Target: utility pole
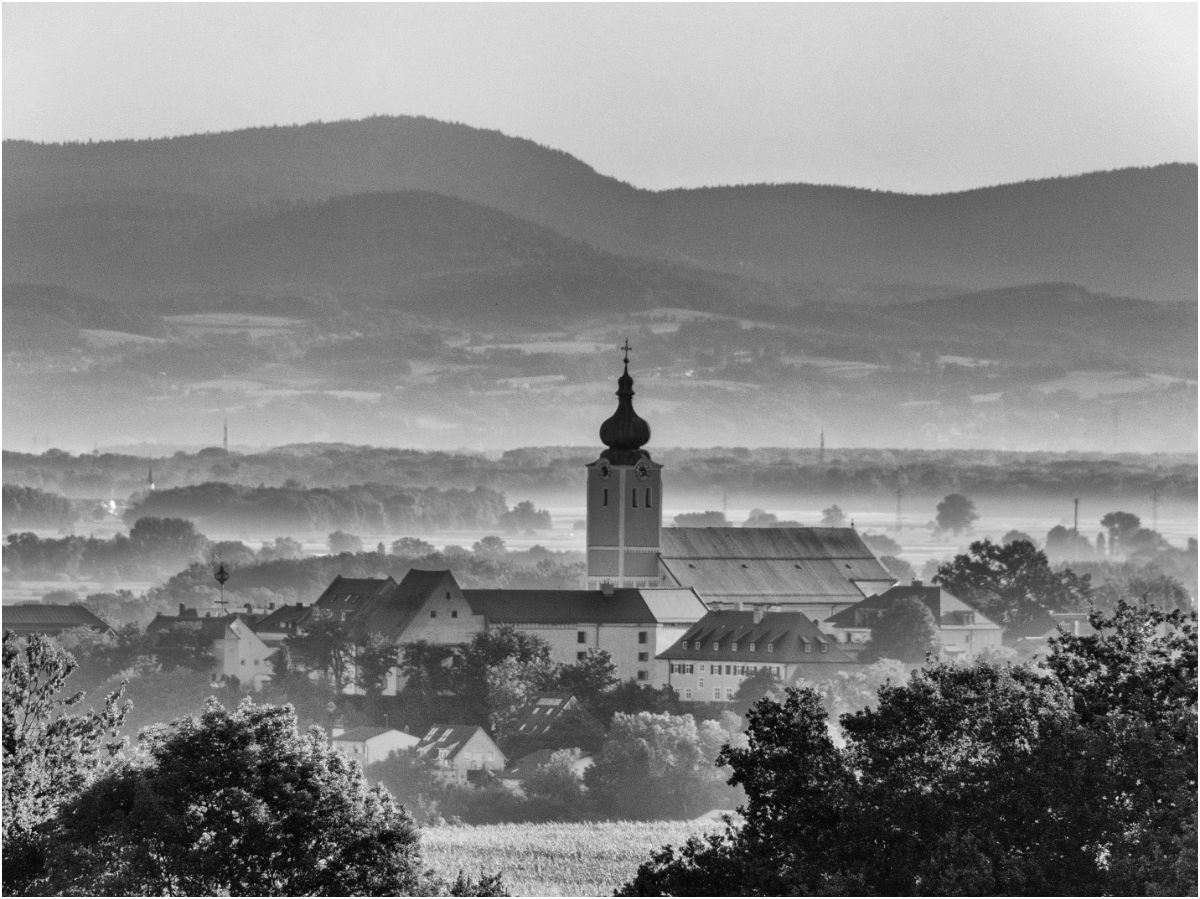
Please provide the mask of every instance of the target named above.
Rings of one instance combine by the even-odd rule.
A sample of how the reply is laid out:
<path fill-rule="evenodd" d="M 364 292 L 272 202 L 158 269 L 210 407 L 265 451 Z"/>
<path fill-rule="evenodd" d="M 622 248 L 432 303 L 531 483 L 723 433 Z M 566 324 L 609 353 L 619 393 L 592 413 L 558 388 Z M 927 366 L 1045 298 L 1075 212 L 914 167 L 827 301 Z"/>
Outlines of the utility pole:
<path fill-rule="evenodd" d="M 1158 517 L 1159 503 L 1161 496 L 1159 488 L 1155 485 L 1152 491 L 1152 529 L 1157 532 L 1158 530 Z"/>
<path fill-rule="evenodd" d="M 825 436 L 822 424 L 820 434 L 818 464 L 822 466 L 824 465 L 825 457 Z"/>
<path fill-rule="evenodd" d="M 1079 531 L 1078 525 L 1079 517 L 1079 498 L 1075 498 L 1073 501 L 1074 505 L 1074 515 L 1073 532 L 1077 535 Z"/>
<path fill-rule="evenodd" d="M 896 507 L 895 530 L 898 535 L 902 531 L 902 508 L 903 486 L 898 484 L 896 490 Z"/>
<path fill-rule="evenodd" d="M 224 421 L 223 430 L 223 448 L 225 453 L 228 454 L 229 449 L 228 440 L 228 421 L 226 417 Z"/>

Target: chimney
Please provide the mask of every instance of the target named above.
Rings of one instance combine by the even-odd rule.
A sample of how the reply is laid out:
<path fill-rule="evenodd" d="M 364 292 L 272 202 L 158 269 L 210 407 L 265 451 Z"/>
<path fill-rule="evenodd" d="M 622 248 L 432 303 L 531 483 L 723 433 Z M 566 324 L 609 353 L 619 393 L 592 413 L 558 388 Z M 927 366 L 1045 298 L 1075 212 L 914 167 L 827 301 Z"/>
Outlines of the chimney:
<path fill-rule="evenodd" d="M 922 579 L 918 578 L 914 578 L 911 585 L 914 587 L 922 587 L 923 583 Z"/>
<path fill-rule="evenodd" d="M 613 596 L 614 592 L 614 586 L 610 581 L 601 582 L 600 591 L 604 596 L 609 597 Z"/>
<path fill-rule="evenodd" d="M 178 610 L 179 608 L 178 614 L 179 618 L 183 616 L 185 611 L 185 603 L 179 603 Z"/>
<path fill-rule="evenodd" d="M 267 608 L 268 611 L 274 611 L 275 609 L 275 603 L 273 602 L 269 602 Z"/>
<path fill-rule="evenodd" d="M 744 611 L 744 605 L 743 601 L 738 600 L 740 601 L 736 601 L 735 608 L 738 612 Z"/>
<path fill-rule="evenodd" d="M 757 624 L 762 622 L 763 616 L 763 607 L 760 605 L 754 607 L 753 612 L 753 623 Z"/>
<path fill-rule="evenodd" d="M 245 610 L 247 614 L 251 614 L 252 612 L 252 604 L 248 603 L 244 605 Z"/>

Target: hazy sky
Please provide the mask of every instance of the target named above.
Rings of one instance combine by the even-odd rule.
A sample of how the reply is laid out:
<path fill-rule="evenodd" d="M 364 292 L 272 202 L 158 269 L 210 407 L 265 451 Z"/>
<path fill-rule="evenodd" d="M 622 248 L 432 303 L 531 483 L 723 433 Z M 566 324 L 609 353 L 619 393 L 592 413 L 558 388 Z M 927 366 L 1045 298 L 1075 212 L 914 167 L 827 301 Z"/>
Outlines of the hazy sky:
<path fill-rule="evenodd" d="M 3 4 L 3 137 L 47 141 L 160 136 L 383 114 L 418 114 L 491 128 L 567 151 L 604 173 L 649 188 L 763 181 L 808 181 L 923 192 L 958 189 L 1036 177 L 1197 158 L 1197 6 L 1193 4 L 632 4 Z"/>

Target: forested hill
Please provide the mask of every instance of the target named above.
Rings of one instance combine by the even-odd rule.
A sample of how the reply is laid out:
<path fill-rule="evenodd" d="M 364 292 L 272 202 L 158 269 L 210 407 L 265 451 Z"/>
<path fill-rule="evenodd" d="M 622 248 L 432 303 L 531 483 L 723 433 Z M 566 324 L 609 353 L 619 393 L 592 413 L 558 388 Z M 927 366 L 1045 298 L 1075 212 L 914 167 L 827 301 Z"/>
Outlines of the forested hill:
<path fill-rule="evenodd" d="M 167 227 L 192 228 L 193 218 L 221 217 L 267 203 L 321 200 L 349 194 L 407 190 L 432 191 L 484 204 L 610 251 L 690 261 L 747 275 L 847 285 L 912 283 L 980 290 L 1033 282 L 1071 282 L 1099 292 L 1149 299 L 1195 301 L 1197 166 L 1178 164 L 1067 177 L 935 196 L 914 196 L 850 188 L 793 184 L 649 192 L 604 176 L 564 153 L 492 131 L 412 117 L 380 117 L 361 121 L 269 128 L 158 140 L 46 146 L 12 140 L 4 143 L 5 232 L 31 227 L 52 230 L 71 220 L 112 221 L 100 236 L 120 245 L 123 216 L 157 216 Z M 5 277 L 10 280 L 10 248 L 6 246 Z"/>

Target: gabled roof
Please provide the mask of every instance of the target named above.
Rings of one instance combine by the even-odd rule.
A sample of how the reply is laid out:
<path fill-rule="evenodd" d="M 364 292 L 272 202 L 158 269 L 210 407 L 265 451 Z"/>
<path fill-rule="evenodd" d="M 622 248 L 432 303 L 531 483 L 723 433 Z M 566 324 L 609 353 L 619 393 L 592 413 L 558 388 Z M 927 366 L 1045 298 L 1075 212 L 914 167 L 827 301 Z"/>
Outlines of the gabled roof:
<path fill-rule="evenodd" d="M 273 632 L 289 630 L 308 613 L 310 607 L 300 603 L 285 605 L 272 611 L 266 617 L 251 625 L 256 632 Z"/>
<path fill-rule="evenodd" d="M 463 594 L 474 614 L 485 616 L 489 622 L 500 624 L 551 623 L 560 624 L 585 623 L 654 625 L 659 620 L 641 590 L 630 588 L 616 588 L 609 596 L 599 590 L 560 590 L 482 589 L 464 590 Z M 671 599 L 655 600 L 656 606 L 674 615 L 683 604 Z"/>
<path fill-rule="evenodd" d="M 679 585 L 694 587 L 705 601 L 733 601 L 750 598 L 788 602 L 857 601 L 866 595 L 895 584 L 895 578 L 881 565 L 853 528 L 723 528 L 664 528 L 661 533 L 661 563 Z"/>
<path fill-rule="evenodd" d="M 253 628 L 254 616 L 244 613 L 238 613 L 231 615 L 206 615 L 199 618 L 193 609 L 189 609 L 190 614 L 185 614 L 174 616 L 159 614 L 146 626 L 146 634 L 159 634 L 178 630 L 197 634 L 207 639 L 218 640 L 224 637 L 227 626 L 236 620 L 243 620 Z"/>
<path fill-rule="evenodd" d="M 457 590 L 457 584 L 449 570 L 432 570 L 410 569 L 398 585 L 392 582 L 392 587 L 364 599 L 350 619 L 350 629 L 353 636 L 363 640 L 369 635 L 377 635 L 398 640 L 425 602 L 439 589 Z"/>
<path fill-rule="evenodd" d="M 756 612 L 721 610 L 709 612 L 657 658 L 666 660 L 728 662 L 763 664 L 824 663 L 846 664 L 854 660 L 839 647 L 833 635 L 822 633 L 814 622 L 800 612 L 771 612 L 762 614 L 759 622 L 754 620 Z M 768 643 L 773 647 L 771 653 L 766 650 Z M 756 650 L 749 650 L 752 642 Z M 700 649 L 694 648 L 699 641 Z M 733 650 L 734 641 L 738 648 Z"/>
<path fill-rule="evenodd" d="M 540 695 L 523 710 L 522 716 L 516 728 L 516 733 L 526 737 L 538 737 L 545 736 L 557 727 L 571 720 L 581 720 L 587 722 L 595 722 L 594 717 L 587 712 L 573 695 L 564 693 L 545 693 Z"/>
<path fill-rule="evenodd" d="M 867 597 L 860 602 L 829 617 L 824 620 L 838 627 L 848 629 L 869 626 L 862 623 L 862 612 L 882 611 L 901 599 L 911 597 L 917 598 L 927 606 L 939 626 L 961 626 L 963 621 L 956 620 L 956 612 L 963 611 L 960 606 L 975 613 L 975 627 L 1000 627 L 969 604 L 939 585 L 897 585 L 880 594 Z"/>
<path fill-rule="evenodd" d="M 1003 643 L 1009 644 L 1025 640 L 1036 640 L 1059 635 L 1058 623 L 1051 613 L 1039 605 L 1029 620 L 1021 624 L 1005 628 L 1003 635 Z"/>
<path fill-rule="evenodd" d="M 468 741 L 478 733 L 482 733 L 490 742 L 491 740 L 481 726 L 472 725 L 454 725 L 434 724 L 415 747 L 418 754 L 425 755 L 446 751 L 448 758 L 454 758 Z"/>
<path fill-rule="evenodd" d="M 393 728 L 371 727 L 360 727 L 347 730 L 331 739 L 335 742 L 367 742 L 372 739 L 391 733 L 395 733 L 405 736 L 404 732 Z"/>
<path fill-rule="evenodd" d="M 338 574 L 312 606 L 335 612 L 345 611 L 354 612 L 367 601 L 389 593 L 397 587 L 395 580 L 389 576 L 385 578 L 346 578 Z"/>
<path fill-rule="evenodd" d="M 113 630 L 108 624 L 80 604 L 65 605 L 34 603 L 23 603 L 12 605 L 2 605 L 2 628 L 20 634 L 42 633 L 56 634 L 69 629 L 83 627 L 102 632 L 107 632 Z"/>
<path fill-rule="evenodd" d="M 559 750 L 547 748 L 532 752 L 516 760 L 511 767 L 498 775 L 501 779 L 510 780 L 522 780 L 549 762 L 552 755 Z M 587 753 L 580 755 L 578 763 L 583 767 L 590 767 L 594 757 Z"/>

